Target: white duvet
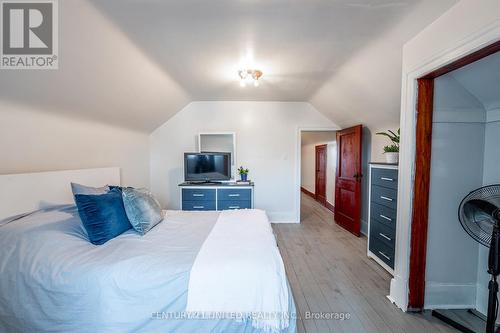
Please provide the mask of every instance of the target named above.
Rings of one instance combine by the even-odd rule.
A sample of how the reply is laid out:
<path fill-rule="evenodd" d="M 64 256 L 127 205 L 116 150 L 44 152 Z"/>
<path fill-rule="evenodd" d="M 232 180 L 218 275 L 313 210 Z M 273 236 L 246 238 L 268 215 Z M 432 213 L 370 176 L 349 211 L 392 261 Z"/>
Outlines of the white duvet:
<path fill-rule="evenodd" d="M 264 210 L 250 210 L 222 211 L 214 227 L 202 246 L 191 269 L 188 291 L 187 311 L 193 313 L 200 313 L 205 316 L 231 315 L 242 320 L 251 320 L 252 326 L 265 332 L 279 332 L 287 327 L 289 323 L 288 312 L 289 297 L 284 266 L 269 222 Z"/>
<path fill-rule="evenodd" d="M 189 293 L 191 307 L 205 311 L 243 312 L 288 312 L 292 318 L 296 309 L 287 285 L 282 262 L 271 229 L 264 212 L 248 210 L 223 213 L 219 219 L 219 212 L 198 212 L 168 211 L 165 220 L 156 226 L 144 236 L 130 230 L 100 246 L 91 245 L 84 233 L 75 206 L 41 211 L 7 223 L 0 223 L 0 332 L 171 332 L 247 332 L 275 331 L 275 327 L 288 327 L 280 332 L 295 332 L 295 321 L 249 320 L 241 321 L 221 318 L 213 320 L 183 319 L 163 320 L 153 316 L 158 313 L 180 313 L 185 312 Z"/>

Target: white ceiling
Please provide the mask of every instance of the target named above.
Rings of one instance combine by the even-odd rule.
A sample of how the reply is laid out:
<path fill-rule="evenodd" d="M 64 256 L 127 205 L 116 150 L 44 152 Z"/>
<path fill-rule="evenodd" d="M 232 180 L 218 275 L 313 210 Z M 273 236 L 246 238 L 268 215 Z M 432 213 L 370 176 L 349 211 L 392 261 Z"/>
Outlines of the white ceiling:
<path fill-rule="evenodd" d="M 375 127 L 399 121 L 402 44 L 455 4 L 457 0 L 234 0 L 209 1 L 103 0 L 59 1 L 60 33 L 60 69 L 56 71 L 3 71 L 0 76 L 0 98 L 13 103 L 28 104 L 44 111 L 91 119 L 149 132 L 163 123 L 190 101 L 209 100 L 247 100 L 310 101 L 317 109 L 342 126 L 364 123 Z M 254 66 L 265 71 L 261 87 L 240 88 L 237 81 L 237 70 L 245 66 Z"/>
<path fill-rule="evenodd" d="M 481 103 L 486 111 L 500 108 L 500 52 L 496 53 L 455 71 L 448 73 L 457 81 Z"/>
<path fill-rule="evenodd" d="M 301 144 L 302 146 L 307 145 L 336 141 L 336 131 L 303 131 L 301 134 Z"/>

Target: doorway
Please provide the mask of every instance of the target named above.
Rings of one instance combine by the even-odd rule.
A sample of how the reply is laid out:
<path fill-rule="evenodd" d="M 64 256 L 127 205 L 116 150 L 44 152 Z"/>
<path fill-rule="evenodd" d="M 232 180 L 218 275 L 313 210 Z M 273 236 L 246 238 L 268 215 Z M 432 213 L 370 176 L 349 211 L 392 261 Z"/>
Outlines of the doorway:
<path fill-rule="evenodd" d="M 485 185 L 500 182 L 499 174 L 493 165 L 491 156 L 497 156 L 496 144 L 500 135 L 500 127 L 496 117 L 500 84 L 496 74 L 500 68 L 500 43 L 495 43 L 488 47 L 433 72 L 418 80 L 417 126 L 415 171 L 409 282 L 409 309 L 418 310 L 425 308 L 444 309 L 476 309 L 485 315 L 487 302 L 487 251 L 471 239 L 462 229 L 456 216 L 459 203 L 467 193 Z M 441 264 L 447 262 L 446 267 Z"/>
<path fill-rule="evenodd" d="M 323 144 L 315 146 L 315 198 L 317 201 L 325 206 L 327 201 L 326 195 L 327 191 L 326 187 L 327 187 L 326 181 L 327 177 L 327 144 Z"/>
<path fill-rule="evenodd" d="M 320 204 L 313 207 L 320 207 L 327 210 L 333 217 L 335 197 L 335 181 L 337 158 L 336 130 L 307 131 L 307 130 L 300 131 L 300 184 L 301 198 L 300 203 L 303 204 L 303 200 L 302 196 L 305 196 Z M 305 216 L 301 216 L 301 222 Z M 301 213 L 305 213 L 301 209 Z"/>

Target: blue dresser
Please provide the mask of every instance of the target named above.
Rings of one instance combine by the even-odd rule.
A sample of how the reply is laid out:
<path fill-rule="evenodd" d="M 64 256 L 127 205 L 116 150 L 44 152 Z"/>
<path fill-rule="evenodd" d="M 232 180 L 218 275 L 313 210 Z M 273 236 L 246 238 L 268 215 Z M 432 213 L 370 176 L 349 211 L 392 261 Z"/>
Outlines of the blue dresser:
<path fill-rule="evenodd" d="M 181 195 L 182 210 L 197 211 L 220 210 L 238 209 L 253 208 L 253 184 L 249 185 L 232 185 L 228 184 L 206 185 L 194 185 L 186 183 L 179 184 Z"/>
<path fill-rule="evenodd" d="M 387 164 L 376 164 L 370 164 L 370 188 L 368 238 L 368 256 L 372 258 L 393 275 L 394 265 L 396 229 L 397 205 L 398 171 L 397 165 Z"/>

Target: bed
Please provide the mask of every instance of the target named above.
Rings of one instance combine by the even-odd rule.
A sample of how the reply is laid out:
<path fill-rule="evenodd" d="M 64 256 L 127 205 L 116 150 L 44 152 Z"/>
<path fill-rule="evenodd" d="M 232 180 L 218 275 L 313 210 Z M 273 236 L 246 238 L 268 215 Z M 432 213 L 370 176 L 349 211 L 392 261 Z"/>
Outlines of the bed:
<path fill-rule="evenodd" d="M 9 214 L 18 216 L 10 219 L 0 215 L 0 242 L 2 249 L 0 260 L 0 332 L 36 331 L 67 332 L 194 332 L 260 332 L 269 330 L 258 328 L 249 319 L 229 317 L 199 318 L 186 315 L 189 288 L 193 283 L 192 271 L 198 260 L 201 252 L 220 219 L 219 212 L 195 212 L 167 211 L 165 219 L 146 235 L 142 236 L 130 230 L 103 245 L 96 246 L 89 243 L 75 207 L 68 198 L 68 194 L 62 191 L 57 195 L 50 196 L 50 203 L 39 200 L 38 205 L 31 199 L 25 204 L 16 204 L 16 209 L 9 208 Z M 279 332 L 295 332 L 295 307 L 286 276 L 284 282 L 289 296 L 286 303 L 287 323 Z M 68 186 L 68 179 L 83 181 L 70 175 L 51 187 Z M 24 215 L 21 207 L 37 208 L 33 213 Z M 5 185 L 6 178 L 0 175 L 0 186 Z M 109 171 L 112 177 L 116 177 L 116 170 Z M 90 176 L 98 184 L 103 180 Z M 245 268 L 243 261 L 235 266 Z M 11 185 L 22 182 L 9 180 Z"/>

